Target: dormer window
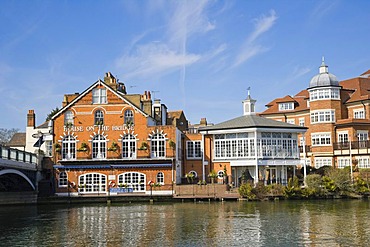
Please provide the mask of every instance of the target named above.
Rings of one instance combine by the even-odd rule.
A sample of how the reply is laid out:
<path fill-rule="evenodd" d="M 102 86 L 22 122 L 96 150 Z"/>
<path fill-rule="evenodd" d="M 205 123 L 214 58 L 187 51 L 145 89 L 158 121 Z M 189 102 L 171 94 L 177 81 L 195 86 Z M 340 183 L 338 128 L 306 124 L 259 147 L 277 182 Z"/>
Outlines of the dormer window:
<path fill-rule="evenodd" d="M 289 102 L 285 103 L 279 103 L 279 111 L 283 111 L 294 110 L 294 102 Z"/>
<path fill-rule="evenodd" d="M 103 104 L 107 103 L 107 96 L 106 89 L 104 88 L 94 88 L 92 92 L 92 103 L 95 104 Z"/>

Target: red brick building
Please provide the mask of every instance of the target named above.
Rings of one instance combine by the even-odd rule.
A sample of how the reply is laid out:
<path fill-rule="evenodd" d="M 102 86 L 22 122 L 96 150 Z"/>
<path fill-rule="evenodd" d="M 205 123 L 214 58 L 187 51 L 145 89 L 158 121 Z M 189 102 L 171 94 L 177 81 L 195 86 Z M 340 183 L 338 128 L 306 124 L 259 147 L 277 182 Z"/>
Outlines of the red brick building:
<path fill-rule="evenodd" d="M 186 129 L 188 123 L 183 112 L 168 112 L 167 107 L 158 100 L 152 100 L 150 92 L 146 92 L 142 95 L 138 94 L 127 94 L 124 84 L 118 83 L 111 73 L 106 73 L 104 81 L 98 80 L 83 92 L 64 96 L 62 109 L 53 116 L 54 152 L 56 193 L 60 195 L 71 195 L 96 193 L 103 194 L 112 193 L 149 193 L 151 186 L 156 186 L 152 193 L 171 194 L 173 182 L 180 182 L 182 163 L 181 157 L 182 147 L 182 131 Z"/>
<path fill-rule="evenodd" d="M 360 168 L 370 168 L 369 143 L 368 139 L 370 127 L 370 70 L 357 77 L 345 80 L 339 82 L 335 76 L 328 71 L 328 67 L 323 60 L 319 70 L 319 74 L 315 75 L 310 81 L 307 89 L 304 89 L 294 96 L 289 95 L 275 99 L 266 105 L 267 109 L 259 115 L 261 116 L 284 122 L 308 127 L 308 131 L 304 135 L 300 135 L 301 156 L 302 160 L 306 159 L 306 164 L 318 168 L 322 166 L 330 166 L 342 168 L 351 164 L 356 165 Z"/>

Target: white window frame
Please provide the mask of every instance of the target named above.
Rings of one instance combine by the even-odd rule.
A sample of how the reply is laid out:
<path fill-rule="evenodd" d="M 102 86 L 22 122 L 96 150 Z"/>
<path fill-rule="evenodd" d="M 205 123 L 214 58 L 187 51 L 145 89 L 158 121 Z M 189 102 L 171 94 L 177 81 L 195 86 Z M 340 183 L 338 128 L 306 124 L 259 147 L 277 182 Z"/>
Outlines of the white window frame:
<path fill-rule="evenodd" d="M 95 111 L 94 116 L 94 125 L 104 125 L 104 114 L 103 110 L 99 109 Z"/>
<path fill-rule="evenodd" d="M 303 126 L 304 128 L 305 124 L 305 118 L 299 118 L 299 126 Z"/>
<path fill-rule="evenodd" d="M 295 119 L 287 119 L 287 121 L 286 122 L 290 124 L 295 124 Z"/>
<path fill-rule="evenodd" d="M 119 185 L 122 184 L 127 186 L 127 188 L 132 188 L 133 192 L 145 192 L 146 190 L 146 176 L 144 173 L 136 172 L 124 172 L 126 173 L 119 174 L 118 177 L 118 183 Z"/>
<path fill-rule="evenodd" d="M 294 110 L 294 102 L 283 102 L 285 103 L 280 103 L 278 104 L 279 108 L 279 111 L 285 111 Z"/>
<path fill-rule="evenodd" d="M 68 176 L 67 172 L 63 171 L 59 173 L 58 180 L 58 187 L 62 188 L 63 187 L 67 187 L 68 185 Z"/>
<path fill-rule="evenodd" d="M 72 124 L 73 126 L 74 122 L 74 115 L 72 111 L 71 110 L 67 110 L 64 115 L 64 125 Z"/>
<path fill-rule="evenodd" d="M 157 133 L 153 135 L 150 140 L 151 140 L 151 157 L 154 158 L 165 158 L 166 156 L 166 139 L 164 135 L 160 133 Z"/>
<path fill-rule="evenodd" d="M 53 142 L 50 140 L 46 140 L 45 142 L 45 146 L 46 150 L 45 155 L 48 157 L 52 157 L 53 155 Z"/>
<path fill-rule="evenodd" d="M 347 143 L 349 142 L 349 138 L 348 131 L 344 131 L 342 132 L 338 132 L 338 142 L 341 143 Z"/>
<path fill-rule="evenodd" d="M 358 162 L 357 167 L 360 168 L 370 168 L 370 157 L 368 156 L 358 156 L 360 157 L 356 157 L 356 159 Z"/>
<path fill-rule="evenodd" d="M 348 167 L 346 166 L 350 166 L 351 161 L 349 157 L 338 157 L 337 162 L 338 160 L 338 168 L 342 169 L 343 168 Z"/>
<path fill-rule="evenodd" d="M 106 144 L 107 140 L 106 139 L 103 135 L 99 134 L 97 135 L 95 135 L 92 139 L 92 159 L 105 159 L 107 150 L 106 149 Z"/>
<path fill-rule="evenodd" d="M 99 173 L 87 173 L 79 176 L 78 181 L 79 181 L 78 185 L 79 189 L 79 193 L 87 193 L 85 194 L 94 193 L 105 193 L 106 191 L 107 185 L 106 187 L 107 180 L 107 176 L 103 174 Z"/>
<path fill-rule="evenodd" d="M 163 185 L 164 185 L 164 173 L 162 172 L 158 172 L 156 176 L 156 183 Z"/>
<path fill-rule="evenodd" d="M 127 134 L 122 137 L 122 157 L 123 159 L 132 158 L 136 158 L 137 142 L 136 138 L 134 135 L 130 134 Z"/>
<path fill-rule="evenodd" d="M 335 100 L 340 100 L 340 93 L 339 88 L 321 88 L 319 89 L 314 89 L 309 91 L 310 99 L 308 100 L 312 101 L 321 100 L 326 100 L 330 99 Z"/>
<path fill-rule="evenodd" d="M 188 172 L 194 175 L 194 178 L 197 178 L 198 176 L 197 172 L 193 170 L 192 170 Z"/>
<path fill-rule="evenodd" d="M 314 167 L 317 169 L 324 166 L 332 166 L 332 157 L 315 157 L 314 162 Z"/>
<path fill-rule="evenodd" d="M 331 146 L 332 142 L 331 133 L 329 132 L 318 132 L 314 133 L 311 133 L 311 145 L 314 146 Z M 329 138 L 329 144 L 328 142 L 327 138 L 328 140 Z"/>
<path fill-rule="evenodd" d="M 363 109 L 354 109 L 353 112 L 354 119 L 365 119 L 365 110 Z"/>
<path fill-rule="evenodd" d="M 125 111 L 124 114 L 124 124 L 134 124 L 134 114 L 132 110 L 130 109 L 129 109 Z"/>
<path fill-rule="evenodd" d="M 202 142 L 197 140 L 195 141 L 186 141 L 186 151 L 187 159 L 201 159 L 202 157 Z"/>
<path fill-rule="evenodd" d="M 76 159 L 76 139 L 75 137 L 71 135 L 68 135 L 64 137 L 62 141 L 62 160 L 72 160 Z"/>
<path fill-rule="evenodd" d="M 357 134 L 358 141 L 367 141 L 368 139 L 368 131 L 366 130 L 359 130 L 358 129 Z"/>
<path fill-rule="evenodd" d="M 106 104 L 107 102 L 107 93 L 106 88 L 94 88 L 92 91 L 92 103 L 95 104 Z"/>
<path fill-rule="evenodd" d="M 324 123 L 334 123 L 335 121 L 335 110 L 331 109 L 329 109 L 325 110 L 311 111 L 310 116 L 311 124 Z"/>

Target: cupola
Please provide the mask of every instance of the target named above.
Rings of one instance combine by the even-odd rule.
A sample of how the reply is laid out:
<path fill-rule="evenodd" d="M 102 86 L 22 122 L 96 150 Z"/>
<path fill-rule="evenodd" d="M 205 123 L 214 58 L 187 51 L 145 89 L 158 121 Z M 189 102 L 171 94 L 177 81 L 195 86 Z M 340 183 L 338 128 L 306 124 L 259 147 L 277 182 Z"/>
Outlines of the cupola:
<path fill-rule="evenodd" d="M 248 95 L 246 99 L 242 101 L 243 105 L 243 115 L 255 115 L 255 106 L 256 100 L 252 99 L 250 95 L 250 87 L 246 90 L 248 90 Z"/>
<path fill-rule="evenodd" d="M 324 61 L 324 57 L 323 56 L 321 65 L 319 68 L 319 74 L 315 75 L 311 80 L 309 86 L 309 88 L 322 87 L 334 86 L 338 87 L 339 85 L 339 83 L 335 75 L 332 74 L 328 72 L 328 67 L 325 63 Z"/>

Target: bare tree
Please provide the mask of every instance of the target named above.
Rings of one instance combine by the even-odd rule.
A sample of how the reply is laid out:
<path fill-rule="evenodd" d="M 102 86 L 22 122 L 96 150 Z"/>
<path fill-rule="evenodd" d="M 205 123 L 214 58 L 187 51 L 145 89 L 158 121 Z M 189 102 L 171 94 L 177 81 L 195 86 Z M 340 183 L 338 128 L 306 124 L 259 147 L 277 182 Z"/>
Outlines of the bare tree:
<path fill-rule="evenodd" d="M 14 128 L 10 129 L 0 128 L 0 145 L 3 145 L 10 141 L 10 140 L 15 133 L 19 132 L 19 129 Z"/>

